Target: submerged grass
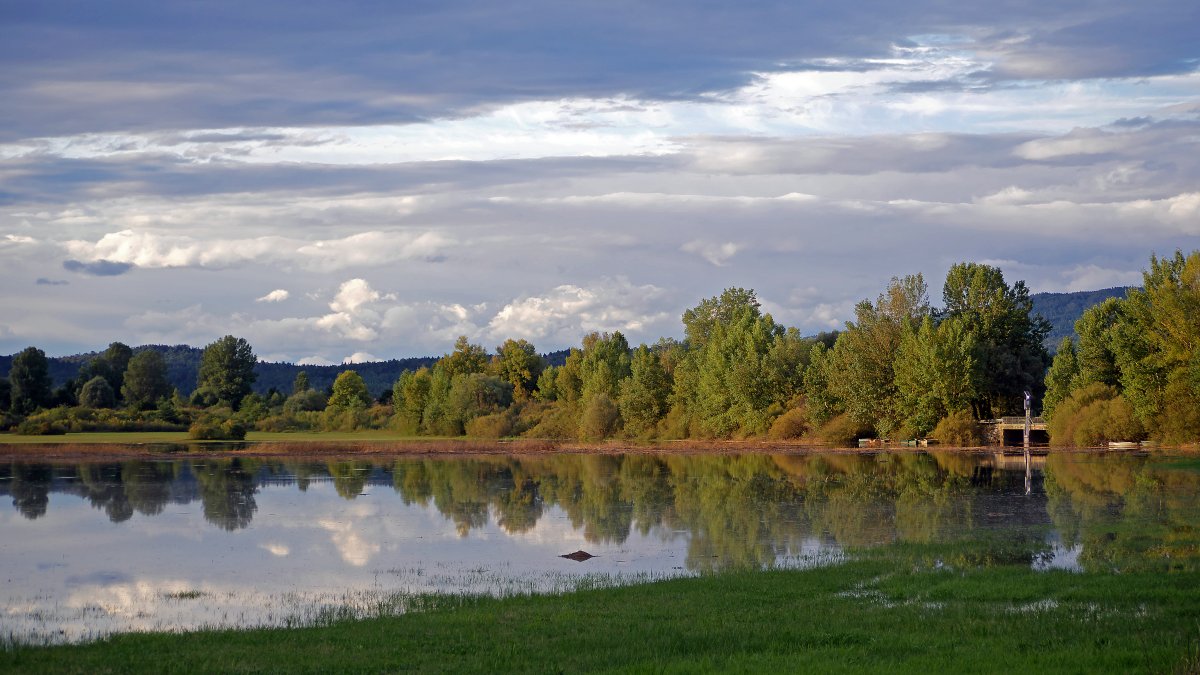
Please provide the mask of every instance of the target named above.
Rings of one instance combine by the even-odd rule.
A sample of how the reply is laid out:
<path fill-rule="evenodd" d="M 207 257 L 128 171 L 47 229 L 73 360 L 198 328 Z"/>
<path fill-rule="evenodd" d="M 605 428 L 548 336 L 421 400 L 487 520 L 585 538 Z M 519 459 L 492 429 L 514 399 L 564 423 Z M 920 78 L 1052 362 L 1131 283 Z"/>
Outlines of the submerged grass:
<path fill-rule="evenodd" d="M 446 594 L 411 598 L 406 615 L 352 620 L 331 612 L 317 628 L 204 631 L 182 634 L 128 634 L 78 646 L 12 648 L 0 653 L 0 670 L 7 672 L 370 672 L 402 670 L 456 672 L 654 671 L 989 672 L 1195 672 L 1200 611 L 1200 577 L 1195 574 L 1084 574 L 1054 571 L 1038 573 L 1018 565 L 957 569 L 952 566 L 915 564 L 909 550 L 897 558 L 875 555 L 842 565 L 805 570 L 738 572 L 558 594 L 494 598 Z"/>

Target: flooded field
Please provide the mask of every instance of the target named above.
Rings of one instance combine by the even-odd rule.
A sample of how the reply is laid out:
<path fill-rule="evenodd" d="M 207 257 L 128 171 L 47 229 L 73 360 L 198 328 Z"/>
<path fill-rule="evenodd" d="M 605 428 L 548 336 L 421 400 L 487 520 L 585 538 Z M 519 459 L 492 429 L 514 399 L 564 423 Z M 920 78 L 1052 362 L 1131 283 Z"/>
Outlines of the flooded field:
<path fill-rule="evenodd" d="M 953 544 L 942 565 L 1016 564 L 1100 574 L 1124 570 L 1195 570 L 1200 564 L 1200 463 L 1195 458 L 1111 453 L 1054 453 L 1045 458 L 950 452 L 762 455 L 578 455 L 289 461 L 250 458 L 68 463 L 18 462 L 0 465 L 0 580 L 0 640 L 28 643 L 79 641 L 121 631 L 315 624 L 344 616 L 370 616 L 405 611 L 429 592 L 511 594 L 566 591 L 738 568 L 798 567 L 836 563 L 857 552 L 899 542 Z"/>

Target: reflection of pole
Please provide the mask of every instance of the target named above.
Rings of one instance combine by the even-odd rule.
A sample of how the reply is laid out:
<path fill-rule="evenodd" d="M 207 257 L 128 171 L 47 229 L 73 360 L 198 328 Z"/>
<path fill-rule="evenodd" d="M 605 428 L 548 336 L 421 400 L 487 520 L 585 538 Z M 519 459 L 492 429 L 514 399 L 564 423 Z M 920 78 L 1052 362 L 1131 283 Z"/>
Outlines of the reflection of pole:
<path fill-rule="evenodd" d="M 1024 391 L 1024 404 L 1025 416 L 1023 440 L 1024 448 L 1027 454 L 1030 446 L 1031 424 L 1031 396 L 1029 391 Z"/>
<path fill-rule="evenodd" d="M 1032 489 L 1031 455 L 1027 445 L 1024 451 L 1025 475 L 1025 494 L 1030 496 Z"/>

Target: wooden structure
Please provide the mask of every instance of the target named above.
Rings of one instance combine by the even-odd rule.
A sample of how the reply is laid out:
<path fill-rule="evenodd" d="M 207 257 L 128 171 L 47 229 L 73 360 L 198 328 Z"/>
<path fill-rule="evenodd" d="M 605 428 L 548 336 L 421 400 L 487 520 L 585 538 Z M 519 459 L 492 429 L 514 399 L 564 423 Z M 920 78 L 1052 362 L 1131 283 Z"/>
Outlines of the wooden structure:
<path fill-rule="evenodd" d="M 981 424 L 985 425 L 985 435 L 990 442 L 1003 446 L 1021 446 L 1023 441 L 1026 420 L 1025 416 L 1010 416 L 991 420 L 981 420 Z M 1049 439 L 1045 421 L 1042 417 L 1033 417 L 1030 421 L 1030 430 L 1034 443 L 1046 443 Z"/>

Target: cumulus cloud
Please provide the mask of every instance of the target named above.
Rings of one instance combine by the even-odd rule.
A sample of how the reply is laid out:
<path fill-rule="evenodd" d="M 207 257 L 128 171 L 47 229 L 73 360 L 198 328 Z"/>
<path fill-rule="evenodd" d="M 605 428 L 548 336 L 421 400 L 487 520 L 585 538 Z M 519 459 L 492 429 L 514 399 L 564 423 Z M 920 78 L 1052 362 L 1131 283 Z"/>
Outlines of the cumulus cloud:
<path fill-rule="evenodd" d="M 276 289 L 263 296 L 256 299 L 256 302 L 265 302 L 270 303 L 281 302 L 289 298 L 290 294 L 286 289 Z"/>
<path fill-rule="evenodd" d="M 361 351 L 352 354 L 346 357 L 342 361 L 343 364 L 357 364 L 375 362 L 380 361 L 380 358 L 370 353 Z"/>
<path fill-rule="evenodd" d="M 668 295 L 667 290 L 651 285 L 636 285 L 624 278 L 603 280 L 588 287 L 567 284 L 558 286 L 541 295 L 531 295 L 516 299 L 502 307 L 487 324 L 488 333 L 493 339 L 522 338 L 534 341 L 548 339 L 558 344 L 576 344 L 582 334 L 593 331 L 641 332 L 660 326 L 673 317 L 672 313 L 664 310 L 664 301 Z"/>
<path fill-rule="evenodd" d="M 701 240 L 692 240 L 682 245 L 682 251 L 698 255 L 713 265 L 719 267 L 725 266 L 732 257 L 743 247 L 739 244 L 731 242 L 719 243 Z"/>

